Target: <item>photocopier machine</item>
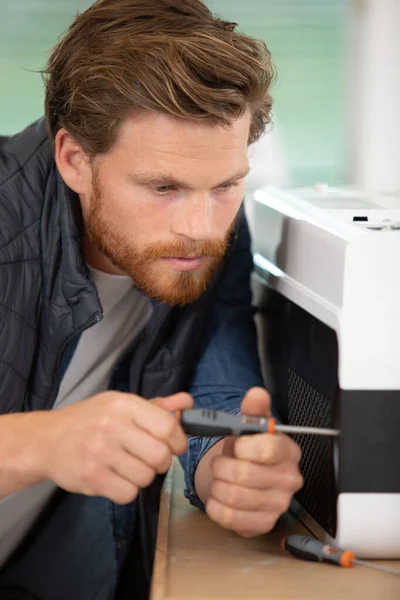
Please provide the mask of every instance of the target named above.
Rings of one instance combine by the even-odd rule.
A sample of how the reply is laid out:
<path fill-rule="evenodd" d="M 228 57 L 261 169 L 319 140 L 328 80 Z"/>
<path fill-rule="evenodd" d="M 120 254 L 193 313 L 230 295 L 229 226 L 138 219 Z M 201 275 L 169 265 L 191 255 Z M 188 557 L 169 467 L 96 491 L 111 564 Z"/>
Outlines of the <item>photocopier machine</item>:
<path fill-rule="evenodd" d="M 292 507 L 299 517 L 316 536 L 367 558 L 400 558 L 400 200 L 392 209 L 354 189 L 320 187 L 285 190 L 265 186 L 254 191 L 246 207 L 252 236 L 254 263 L 253 282 L 254 302 L 259 309 L 256 319 L 260 343 L 260 355 L 267 386 L 271 391 L 279 418 L 283 423 L 339 429 L 338 437 L 302 435 L 294 436 L 302 449 L 301 467 L 305 482 L 303 489 L 294 498 Z"/>

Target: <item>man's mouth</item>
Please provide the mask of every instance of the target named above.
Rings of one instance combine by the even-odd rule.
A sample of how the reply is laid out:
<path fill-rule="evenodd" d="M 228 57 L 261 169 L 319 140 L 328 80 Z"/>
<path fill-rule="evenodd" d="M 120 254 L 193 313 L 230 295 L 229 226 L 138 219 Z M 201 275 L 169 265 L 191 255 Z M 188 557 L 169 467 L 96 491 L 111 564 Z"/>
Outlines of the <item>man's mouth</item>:
<path fill-rule="evenodd" d="M 206 256 L 190 256 L 188 257 L 164 257 L 162 260 L 166 262 L 172 269 L 179 271 L 192 271 L 201 268 L 204 264 L 207 258 Z"/>

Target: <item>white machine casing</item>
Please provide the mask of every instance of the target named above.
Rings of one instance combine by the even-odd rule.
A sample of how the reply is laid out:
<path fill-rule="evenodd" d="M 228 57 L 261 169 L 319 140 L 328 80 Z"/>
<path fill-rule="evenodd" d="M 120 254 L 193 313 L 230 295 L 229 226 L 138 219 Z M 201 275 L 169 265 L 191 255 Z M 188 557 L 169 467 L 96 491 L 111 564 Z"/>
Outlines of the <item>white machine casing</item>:
<path fill-rule="evenodd" d="M 254 261 L 253 285 L 255 302 L 260 310 L 256 320 L 260 339 L 260 354 L 267 385 L 271 389 L 278 416 L 283 422 L 300 425 L 338 428 L 341 436 L 333 438 L 300 435 L 295 437 L 303 452 L 301 466 L 305 481 L 303 489 L 294 497 L 293 508 L 308 527 L 320 538 L 348 549 L 365 558 L 400 558 L 400 269 L 397 264 L 400 257 L 400 209 L 388 208 L 353 189 L 305 188 L 284 191 L 266 186 L 256 191 L 246 205 L 252 238 Z"/>

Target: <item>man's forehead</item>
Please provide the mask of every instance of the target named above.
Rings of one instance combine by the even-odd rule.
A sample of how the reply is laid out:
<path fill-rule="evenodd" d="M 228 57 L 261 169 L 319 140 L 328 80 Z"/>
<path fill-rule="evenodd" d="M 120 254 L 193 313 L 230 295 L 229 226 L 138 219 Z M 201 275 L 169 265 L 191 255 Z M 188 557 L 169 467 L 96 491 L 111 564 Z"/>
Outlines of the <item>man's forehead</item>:
<path fill-rule="evenodd" d="M 181 156 L 198 156 L 208 152 L 236 152 L 241 150 L 246 153 L 250 122 L 250 116 L 246 114 L 239 118 L 230 125 L 226 126 L 195 120 L 190 120 L 163 114 L 147 111 L 129 118 L 122 124 L 116 147 L 126 152 L 133 151 L 142 151 Z"/>

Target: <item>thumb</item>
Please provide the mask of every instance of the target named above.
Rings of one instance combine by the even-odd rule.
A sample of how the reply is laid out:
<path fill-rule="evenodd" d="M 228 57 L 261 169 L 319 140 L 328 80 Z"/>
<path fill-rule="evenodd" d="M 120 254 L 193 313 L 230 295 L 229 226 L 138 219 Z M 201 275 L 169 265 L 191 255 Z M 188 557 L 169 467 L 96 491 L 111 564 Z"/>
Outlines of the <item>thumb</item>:
<path fill-rule="evenodd" d="M 175 394 L 165 397 L 158 397 L 151 399 L 152 403 L 159 407 L 169 411 L 174 411 L 188 409 L 192 408 L 194 402 L 192 397 L 190 394 L 183 392 Z"/>
<path fill-rule="evenodd" d="M 271 402 L 269 393 L 263 388 L 257 387 L 252 387 L 245 395 L 241 404 L 241 414 L 248 416 L 261 416 L 265 417 L 270 415 L 270 406 Z M 223 449 L 223 454 L 229 456 L 235 456 L 235 445 L 238 438 L 236 437 L 227 437 L 224 442 Z"/>
<path fill-rule="evenodd" d="M 270 415 L 271 401 L 270 395 L 264 388 L 258 387 L 253 387 L 247 392 L 242 401 L 241 406 L 241 414 L 249 416 L 256 416 L 265 417 Z"/>

